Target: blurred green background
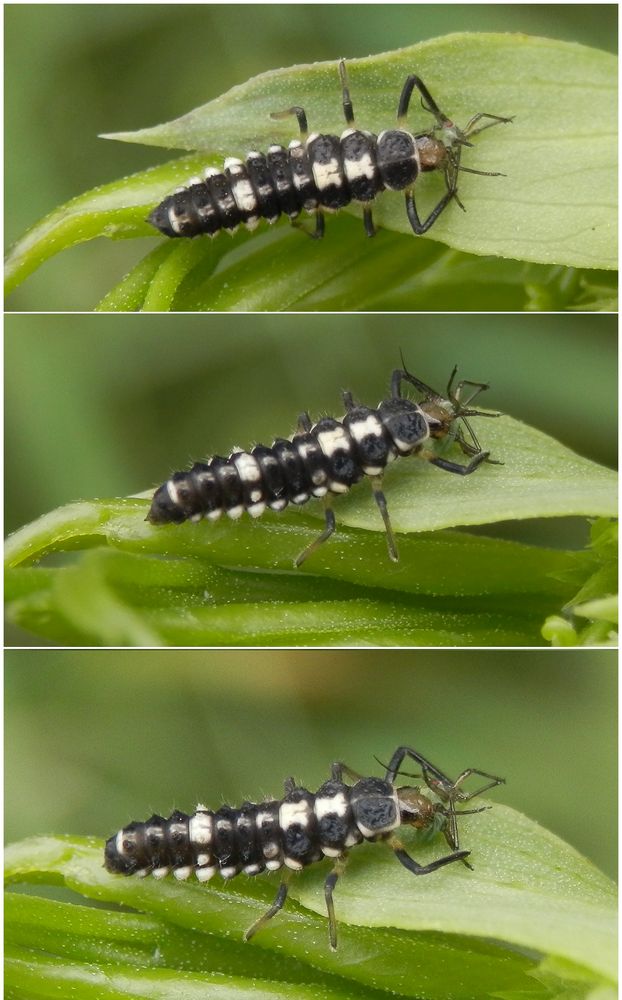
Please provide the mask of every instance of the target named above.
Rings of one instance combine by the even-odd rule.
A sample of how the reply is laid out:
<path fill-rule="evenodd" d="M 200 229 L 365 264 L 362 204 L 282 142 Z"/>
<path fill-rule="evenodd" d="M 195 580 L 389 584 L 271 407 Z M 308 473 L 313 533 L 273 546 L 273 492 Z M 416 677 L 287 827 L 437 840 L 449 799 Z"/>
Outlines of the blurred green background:
<path fill-rule="evenodd" d="M 5 324 L 6 378 L 6 526 L 10 531 L 59 506 L 76 500 L 125 496 L 148 489 L 195 460 L 291 433 L 299 413 L 307 408 L 313 417 L 342 414 L 341 389 L 349 388 L 363 401 L 374 406 L 388 390 L 391 371 L 400 365 L 400 348 L 411 371 L 442 391 L 456 362 L 463 377 L 492 383 L 481 404 L 532 424 L 588 458 L 613 467 L 616 460 L 616 317 L 607 315 L 488 315 L 287 316 L 66 316 L 9 315 Z M 568 534 L 566 522 L 547 522 L 543 541 L 555 545 L 556 528 L 564 528 L 559 544 L 581 546 L 586 539 L 585 520 L 578 535 Z M 517 526 L 523 537 L 537 528 L 528 521 Z M 513 455 L 498 456 L 511 465 Z"/>
<path fill-rule="evenodd" d="M 616 653 L 612 651 L 112 651 L 23 651 L 7 652 L 5 672 L 5 827 L 8 840 L 44 833 L 94 834 L 105 838 L 127 822 L 177 807 L 191 811 L 199 800 L 213 806 L 282 793 L 282 780 L 291 773 L 312 789 L 326 779 L 331 761 L 342 759 L 363 773 L 379 773 L 374 755 L 385 761 L 397 745 L 408 742 L 452 775 L 469 765 L 506 776 L 508 784 L 491 793 L 491 800 L 508 803 L 547 826 L 613 876 L 616 862 Z"/>
<path fill-rule="evenodd" d="M 5 122 L 7 243 L 11 243 L 40 218 L 71 197 L 104 183 L 172 158 L 170 151 L 98 140 L 97 133 L 135 129 L 172 119 L 260 72 L 297 63 L 367 56 L 454 31 L 507 31 L 549 36 L 614 51 L 617 37 L 617 5 L 512 4 L 308 5 L 265 5 L 9 4 L 5 10 L 6 93 Z M 11 309 L 75 309 L 96 301 L 157 242 L 97 240 L 61 254 L 26 282 L 10 299 Z"/>

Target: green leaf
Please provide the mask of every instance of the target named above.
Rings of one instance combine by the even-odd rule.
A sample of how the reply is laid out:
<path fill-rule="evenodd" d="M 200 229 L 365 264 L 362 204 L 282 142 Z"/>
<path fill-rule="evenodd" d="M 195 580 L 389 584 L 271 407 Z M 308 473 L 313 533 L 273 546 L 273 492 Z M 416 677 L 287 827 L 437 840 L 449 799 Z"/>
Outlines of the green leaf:
<path fill-rule="evenodd" d="M 616 558 L 606 530 L 595 531 L 597 555 L 569 553 L 442 529 L 522 518 L 568 515 L 613 516 L 616 510 L 616 477 L 612 472 L 576 455 L 550 438 L 507 417 L 486 421 L 486 443 L 507 465 L 484 465 L 471 477 L 446 477 L 425 462 L 398 462 L 385 479 L 387 501 L 398 536 L 401 559 L 397 566 L 388 560 L 381 518 L 367 491 L 358 489 L 335 503 L 340 530 L 298 570 L 292 562 L 318 531 L 321 507 L 265 514 L 260 520 L 157 526 L 145 522 L 150 497 L 73 504 L 50 513 L 16 532 L 6 543 L 6 598 L 9 617 L 17 624 L 59 642 L 148 645 L 171 644 L 282 644 L 521 645 L 539 643 L 542 622 L 570 602 L 580 586 L 581 603 L 608 595 Z M 71 553 L 78 549 L 94 550 L 49 567 L 33 566 L 52 553 Z M 556 642 L 557 626 L 544 637 Z"/>
<path fill-rule="evenodd" d="M 615 891 L 611 883 L 573 849 L 514 810 L 494 805 L 492 810 L 462 820 L 464 839 L 473 844 L 474 872 L 453 865 L 416 882 L 378 845 L 367 845 L 355 851 L 335 896 L 340 944 L 335 954 L 328 947 L 323 888 L 324 866 L 313 866 L 291 883 L 292 902 L 248 944 L 242 942 L 243 931 L 266 909 L 275 894 L 278 878 L 238 879 L 229 884 L 143 880 L 108 875 L 102 867 L 103 843 L 88 838 L 37 837 L 7 848 L 4 874 L 10 888 L 31 886 L 29 896 L 7 894 L 5 928 L 10 987 L 48 997 L 60 982 L 94 986 L 84 997 L 107 995 L 94 992 L 105 983 L 120 996 L 178 996 L 194 996 L 201 984 L 211 992 L 220 983 L 224 996 L 244 996 L 253 979 L 257 996 L 374 998 L 387 994 L 424 998 L 536 997 L 552 995 L 583 996 L 593 987 L 605 989 L 615 982 Z M 438 843 L 424 844 L 406 832 L 406 843 L 425 864 L 444 850 Z M 68 903 L 41 898 L 40 887 L 60 885 L 74 893 Z M 98 909 L 87 909 L 79 897 L 98 903 Z"/>
<path fill-rule="evenodd" d="M 374 212 L 383 231 L 374 241 L 363 240 L 361 224 L 331 218 L 327 239 L 318 245 L 279 225 L 273 233 L 196 240 L 192 250 L 170 247 L 160 267 L 143 269 L 142 285 L 134 278 L 125 304 L 121 290 L 103 301 L 102 308 L 236 308 L 245 300 L 234 262 L 243 258 L 252 275 L 248 308 L 331 308 L 331 303 L 383 301 L 385 261 L 397 260 L 397 274 L 387 266 L 396 307 L 420 294 L 415 280 L 407 289 L 403 283 L 422 273 L 426 284 L 437 280 L 427 246 L 438 241 L 456 251 L 579 268 L 616 269 L 615 58 L 578 44 L 526 36 L 464 33 L 433 39 L 403 50 L 348 62 L 354 104 L 361 126 L 378 130 L 390 123 L 405 76 L 415 70 L 424 78 L 437 100 L 461 125 L 478 110 L 516 116 L 514 123 L 480 135 L 464 156 L 465 167 L 507 173 L 506 178 L 463 175 L 459 192 L 468 212 L 451 205 L 424 240 L 412 237 L 401 197 L 388 192 L 380 198 Z M 154 234 L 145 216 L 165 195 L 208 165 L 220 165 L 225 155 L 243 155 L 252 147 L 291 139 L 293 123 L 270 120 L 269 113 L 299 103 L 306 105 L 312 127 L 341 132 L 343 127 L 336 63 L 321 63 L 276 70 L 255 78 L 170 124 L 112 137 L 202 152 L 95 189 L 65 204 L 32 229 L 10 252 L 7 264 L 7 293 L 52 254 L 93 237 L 129 238 Z M 300 283 L 259 296 L 259 278 L 270 287 L 267 259 L 275 248 L 283 260 L 294 261 L 302 275 Z M 615 291 L 606 277 L 595 282 L 581 275 L 576 294 L 566 305 L 605 309 Z M 524 275 L 521 305 L 529 299 L 534 308 L 551 308 L 546 288 L 552 277 L 544 272 Z M 417 184 L 423 213 L 435 203 L 443 189 L 441 177 L 425 176 Z M 234 292 L 209 280 L 220 260 L 231 257 L 228 276 L 236 281 Z M 475 308 L 463 279 L 456 273 L 456 308 Z M 429 126 L 429 118 L 414 101 L 410 119 L 417 130 Z M 491 278 L 490 261 L 477 262 L 482 282 Z M 522 279 L 520 271 L 508 264 L 509 285 Z M 440 259 L 451 283 L 453 256 Z M 470 257 L 458 255 L 454 264 L 469 266 Z M 341 265 L 336 279 L 334 254 L 338 254 Z M 314 306 L 313 288 L 321 290 Z M 582 163 L 578 172 L 568 165 Z"/>

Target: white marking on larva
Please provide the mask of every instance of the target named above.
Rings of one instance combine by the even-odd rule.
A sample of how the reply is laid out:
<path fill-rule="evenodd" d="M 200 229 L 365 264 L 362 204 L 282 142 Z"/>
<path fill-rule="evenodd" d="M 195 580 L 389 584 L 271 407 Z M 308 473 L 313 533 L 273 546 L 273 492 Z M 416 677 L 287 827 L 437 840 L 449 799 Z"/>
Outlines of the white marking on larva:
<path fill-rule="evenodd" d="M 211 511 L 210 511 L 205 515 L 207 519 L 211 521 L 215 521 L 219 519 L 223 512 L 222 508 L 217 508 Z"/>
<path fill-rule="evenodd" d="M 130 838 L 126 838 L 122 829 L 117 833 L 115 843 L 116 849 L 119 855 L 124 855 L 125 851 L 125 846 L 124 841 Z"/>
<path fill-rule="evenodd" d="M 339 792 L 332 796 L 316 798 L 314 805 L 315 815 L 319 821 L 327 815 L 335 815 L 341 818 L 346 817 L 348 810 L 348 800 L 343 792 Z"/>
<path fill-rule="evenodd" d="M 266 503 L 262 501 L 257 503 L 249 504 L 247 507 L 247 512 L 251 517 L 256 518 L 262 515 L 266 508 Z"/>
<path fill-rule="evenodd" d="M 231 455 L 230 459 L 235 467 L 241 480 L 246 483 L 261 482 L 261 471 L 258 462 L 254 456 L 245 452 L 239 452 Z"/>
<path fill-rule="evenodd" d="M 337 482 L 332 480 L 329 485 L 330 491 L 336 493 L 340 494 L 347 493 L 350 487 L 346 484 Z"/>
<path fill-rule="evenodd" d="M 284 862 L 285 866 L 291 869 L 291 870 L 298 871 L 302 870 L 304 866 L 302 862 L 296 859 L 285 857 Z"/>
<path fill-rule="evenodd" d="M 200 219 L 211 219 L 215 214 L 215 209 L 210 201 L 195 208 Z M 217 234 L 213 233 L 208 234 L 212 237 Z"/>
<path fill-rule="evenodd" d="M 320 164 L 316 162 L 312 162 L 312 171 L 314 180 L 319 191 L 322 191 L 332 186 L 341 187 L 343 181 L 339 161 L 335 158 L 333 158 L 327 163 Z"/>
<path fill-rule="evenodd" d="M 301 458 L 305 461 L 310 456 L 314 456 L 316 449 L 315 441 L 302 441 L 298 440 L 296 443 L 296 447 Z"/>
<path fill-rule="evenodd" d="M 204 171 L 204 177 L 207 181 L 212 177 L 220 175 L 221 171 L 214 167 L 206 167 Z"/>
<path fill-rule="evenodd" d="M 293 825 L 307 826 L 312 812 L 311 806 L 305 799 L 298 802 L 284 802 L 280 805 L 279 812 L 279 824 L 282 829 L 286 830 Z"/>
<path fill-rule="evenodd" d="M 260 221 L 258 216 L 253 216 L 245 220 L 244 224 L 246 228 L 250 231 L 256 229 Z"/>
<path fill-rule="evenodd" d="M 302 145 L 301 141 L 297 139 L 294 139 L 289 142 L 288 147 L 291 150 L 295 150 L 302 149 Z"/>
<path fill-rule="evenodd" d="M 250 159 L 254 159 L 261 158 L 262 156 L 261 152 L 257 151 L 251 151 L 247 153 L 247 160 Z"/>
<path fill-rule="evenodd" d="M 376 168 L 370 155 L 367 153 L 357 160 L 344 157 L 344 169 L 346 176 L 349 181 L 355 181 L 364 178 L 372 180 L 376 175 Z"/>
<path fill-rule="evenodd" d="M 184 222 L 187 221 L 187 215 L 184 213 L 177 213 L 172 206 L 168 211 L 168 215 L 169 223 L 174 232 L 181 233 Z"/>
<path fill-rule="evenodd" d="M 313 496 L 319 498 L 325 496 L 329 489 L 325 486 L 316 486 L 312 491 Z"/>
<path fill-rule="evenodd" d="M 393 440 L 395 445 L 401 453 L 406 454 L 411 451 L 420 444 L 422 439 L 419 439 L 415 442 L 411 442 L 405 441 L 401 439 L 393 437 Z"/>
<path fill-rule="evenodd" d="M 180 881 L 184 881 L 188 879 L 191 875 L 193 870 L 191 866 L 186 866 L 174 869 L 173 874 L 176 879 Z"/>
<path fill-rule="evenodd" d="M 312 133 L 307 137 L 306 142 L 306 146 L 308 146 L 315 140 L 319 137 L 319 133 Z"/>
<path fill-rule="evenodd" d="M 204 516 L 202 512 L 198 512 L 200 513 L 193 514 L 189 519 L 192 523 L 197 523 L 202 520 L 203 516 Z"/>
<path fill-rule="evenodd" d="M 164 878 L 170 871 L 169 867 L 159 867 L 161 868 L 154 869 L 152 873 L 153 877 L 158 880 Z"/>
<path fill-rule="evenodd" d="M 208 866 L 210 862 L 210 855 L 206 853 L 202 853 L 197 855 L 196 864 L 200 867 Z"/>
<path fill-rule="evenodd" d="M 193 176 L 187 183 L 188 187 L 196 185 L 200 185 L 203 183 L 202 178 L 197 176 Z"/>
<path fill-rule="evenodd" d="M 249 495 L 249 502 L 255 504 L 261 502 L 263 494 L 261 490 L 252 490 Z"/>
<path fill-rule="evenodd" d="M 237 171 L 241 167 L 245 166 L 244 165 L 243 161 L 238 158 L 233 157 L 229 157 L 224 160 L 224 170 Z"/>
<path fill-rule="evenodd" d="M 282 866 L 282 862 L 279 860 L 270 860 L 266 862 L 266 869 L 269 871 L 274 871 L 279 870 Z"/>
<path fill-rule="evenodd" d="M 189 839 L 191 843 L 196 846 L 205 845 L 210 845 L 212 839 L 213 831 L 212 816 L 204 810 L 197 809 L 196 813 L 189 819 Z"/>
<path fill-rule="evenodd" d="M 349 452 L 350 448 L 350 441 L 343 426 L 337 426 L 329 430 L 321 431 L 315 435 L 324 455 L 329 458 L 336 452 L 341 450 Z"/>
<path fill-rule="evenodd" d="M 287 505 L 287 499 L 275 499 L 277 500 L 269 501 L 269 508 L 275 511 L 280 511 L 285 509 Z"/>
<path fill-rule="evenodd" d="M 216 829 L 219 831 L 225 831 L 230 832 L 232 829 L 232 823 L 229 819 L 220 817 L 216 822 Z"/>
<path fill-rule="evenodd" d="M 359 838 L 356 833 L 350 833 L 347 834 L 345 841 L 345 846 L 350 847 L 355 845 L 359 843 Z"/>
<path fill-rule="evenodd" d="M 322 852 L 325 856 L 333 858 L 339 857 L 343 852 L 337 848 L 321 847 Z"/>
<path fill-rule="evenodd" d="M 266 826 L 271 826 L 273 821 L 273 817 L 271 813 L 267 812 L 258 812 L 256 818 L 256 824 L 259 829 L 261 829 Z"/>
<path fill-rule="evenodd" d="M 268 153 L 271 154 L 282 152 L 284 151 L 283 147 L 281 145 L 276 144 L 272 145 L 268 148 Z"/>
<path fill-rule="evenodd" d="M 309 498 L 309 494 L 305 493 L 302 493 L 292 498 L 292 502 L 299 505 L 305 503 Z"/>
<path fill-rule="evenodd" d="M 250 182 L 247 178 L 234 178 L 232 180 L 232 191 L 234 199 L 238 208 L 242 212 L 253 212 L 257 210 L 257 199 L 253 188 Z"/>
<path fill-rule="evenodd" d="M 280 847 L 277 842 L 271 841 L 263 846 L 263 854 L 266 859 L 272 859 L 280 857 L 281 851 Z"/>
<path fill-rule="evenodd" d="M 371 436 L 378 437 L 383 437 L 383 427 L 381 422 L 378 417 L 373 414 L 369 414 L 366 418 L 353 421 L 349 424 L 349 432 L 353 439 L 358 443 Z"/>
<path fill-rule="evenodd" d="M 207 882 L 215 875 L 216 871 L 216 867 L 201 867 L 196 869 L 195 870 L 195 875 L 197 879 L 201 882 Z"/>
<path fill-rule="evenodd" d="M 369 476 L 376 476 L 380 475 L 383 471 L 383 467 L 367 466 L 362 466 L 364 473 Z"/>
<path fill-rule="evenodd" d="M 312 481 L 315 486 L 319 486 L 325 484 L 327 480 L 327 475 L 323 469 L 316 469 L 312 475 Z"/>
<path fill-rule="evenodd" d="M 220 874 L 223 879 L 229 879 L 234 877 L 238 872 L 237 866 L 228 866 L 220 869 Z"/>
<path fill-rule="evenodd" d="M 149 869 L 148 868 L 144 868 L 138 870 L 134 873 L 136 877 L 142 878 L 146 877 L 149 873 Z"/>
<path fill-rule="evenodd" d="M 351 127 L 346 129 L 341 133 L 340 139 L 342 140 L 345 138 L 349 137 L 351 135 L 356 134 L 358 130 L 354 128 Z"/>
<path fill-rule="evenodd" d="M 178 187 L 174 190 L 174 194 L 183 193 L 187 190 L 187 188 L 184 184 L 184 186 L 180 186 Z"/>
<path fill-rule="evenodd" d="M 243 873 L 250 876 L 258 874 L 261 872 L 262 868 L 259 864 L 249 864 L 243 868 Z"/>
<path fill-rule="evenodd" d="M 171 478 L 167 482 L 167 491 L 170 499 L 173 504 L 179 504 L 179 495 L 177 485 Z"/>
<path fill-rule="evenodd" d="M 241 517 L 244 511 L 243 505 L 238 505 L 227 510 L 227 516 L 233 520 L 237 519 Z"/>

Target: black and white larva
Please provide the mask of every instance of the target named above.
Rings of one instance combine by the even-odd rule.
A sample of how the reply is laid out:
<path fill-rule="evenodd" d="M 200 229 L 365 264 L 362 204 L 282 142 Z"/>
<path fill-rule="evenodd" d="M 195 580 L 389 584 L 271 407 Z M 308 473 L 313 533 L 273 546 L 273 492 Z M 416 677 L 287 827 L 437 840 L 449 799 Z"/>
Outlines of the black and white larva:
<path fill-rule="evenodd" d="M 473 137 L 487 128 L 513 119 L 481 112 L 474 115 L 462 130 L 439 109 L 422 80 L 414 74 L 407 77 L 397 106 L 397 128 L 384 130 L 377 135 L 356 128 L 344 61 L 338 63 L 342 87 L 342 104 L 347 127 L 341 135 L 309 133 L 305 109 L 297 106 L 272 114 L 274 119 L 296 116 L 301 135 L 287 146 L 271 145 L 266 154 L 251 150 L 245 160 L 226 158 L 222 172 L 211 167 L 165 198 L 150 214 L 147 221 L 167 237 L 192 237 L 202 234 L 215 235 L 222 230 L 235 231 L 241 223 L 252 231 L 262 219 L 272 224 L 283 214 L 295 221 L 302 211 L 315 215 L 315 239 L 324 236 L 324 213 L 337 211 L 354 201 L 362 204 L 366 236 L 376 235 L 370 204 L 384 190 L 405 191 L 406 213 L 415 235 L 426 233 L 453 198 L 459 203 L 457 185 L 459 171 L 492 176 L 503 175 L 460 166 L 461 153 Z M 426 218 L 421 222 L 412 191 L 420 172 L 443 171 L 447 190 Z M 424 132 L 410 133 L 406 119 L 413 89 L 418 89 L 424 110 L 433 115 L 436 124 Z"/>
<path fill-rule="evenodd" d="M 147 518 L 154 525 L 217 519 L 224 513 L 235 520 L 245 512 L 256 518 L 266 510 L 283 511 L 289 504 L 302 505 L 314 497 L 323 499 L 325 510 L 325 529 L 294 561 L 298 567 L 335 531 L 335 517 L 331 505 L 332 496 L 345 493 L 365 476 L 370 479 L 373 495 L 383 519 L 390 559 L 399 559 L 381 482 L 386 465 L 399 457 L 416 455 L 443 470 L 465 476 L 472 473 L 484 462 L 498 464 L 481 447 L 467 419 L 471 416 L 500 416 L 470 408 L 472 401 L 488 384 L 462 380 L 453 390 L 456 368 L 451 374 L 445 398 L 407 371 L 396 369 L 391 378 L 391 396 L 374 409 L 355 402 L 350 392 L 342 393 L 346 414 L 339 420 L 327 416 L 313 424 L 307 412 L 299 415 L 297 431 L 290 439 L 277 438 L 271 446 L 257 445 L 249 451 L 234 450 L 227 458 L 218 456 L 194 464 L 191 470 L 176 472 L 155 492 Z M 443 457 L 434 450 L 436 440 L 453 440 L 470 459 L 466 466 Z M 401 396 L 401 388 L 405 381 L 425 395 L 419 403 Z M 472 389 L 466 399 L 461 399 L 465 387 Z M 466 440 L 463 426 L 470 437 Z"/>
<path fill-rule="evenodd" d="M 200 804 L 192 816 L 175 810 L 168 819 L 155 815 L 145 822 L 133 822 L 108 839 L 105 848 L 105 869 L 114 874 L 163 877 L 171 873 L 179 880 L 187 880 L 193 873 L 200 882 L 208 881 L 217 873 L 226 880 L 242 872 L 252 877 L 264 871 L 286 870 L 273 904 L 244 934 L 247 941 L 282 908 L 288 892 L 287 876 L 327 857 L 333 860 L 333 866 L 324 883 L 329 925 L 330 948 L 338 946 L 332 892 L 346 865 L 349 849 L 365 841 L 386 842 L 402 865 L 415 875 L 425 875 L 453 862 L 461 861 L 470 869 L 468 850 L 460 849 L 457 819 L 462 815 L 480 812 L 490 807 L 457 811 L 456 804 L 467 802 L 506 780 L 475 768 L 466 769 L 453 781 L 415 750 L 402 745 L 395 750 L 382 778 L 361 776 L 342 763 L 333 763 L 330 778 L 314 793 L 297 785 L 292 777 L 285 780 L 283 799 L 243 803 L 238 809 L 224 804 L 215 812 Z M 394 831 L 404 824 L 429 833 L 441 832 L 452 852 L 422 866 L 411 857 Z M 397 787 L 395 783 L 405 757 L 416 761 L 426 787 Z M 470 775 L 479 775 L 489 782 L 470 793 L 461 788 Z M 347 785 L 344 775 L 355 783 Z"/>

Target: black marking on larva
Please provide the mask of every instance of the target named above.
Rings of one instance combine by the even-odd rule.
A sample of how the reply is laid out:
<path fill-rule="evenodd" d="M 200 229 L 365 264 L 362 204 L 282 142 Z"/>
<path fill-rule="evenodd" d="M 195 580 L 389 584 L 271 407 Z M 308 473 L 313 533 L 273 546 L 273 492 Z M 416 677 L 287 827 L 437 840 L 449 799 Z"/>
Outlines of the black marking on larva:
<path fill-rule="evenodd" d="M 455 805 L 467 802 L 499 784 L 505 779 L 471 767 L 452 780 L 414 749 L 401 745 L 394 752 L 383 777 L 362 777 L 339 761 L 331 766 L 331 777 L 314 793 L 297 785 L 292 777 L 285 780 L 283 799 L 255 803 L 246 801 L 237 809 L 226 804 L 213 811 L 200 804 L 192 816 L 175 810 L 167 820 L 157 814 L 144 822 L 133 822 L 106 841 L 104 859 L 105 869 L 114 874 L 163 877 L 172 872 L 181 881 L 194 874 L 199 881 L 207 881 L 217 873 L 227 880 L 242 872 L 254 876 L 266 870 L 298 871 L 329 856 L 334 865 L 325 882 L 330 946 L 336 948 L 337 938 L 332 893 L 338 878 L 344 871 L 349 849 L 363 842 L 386 842 L 398 859 L 413 875 L 426 875 L 459 860 L 470 870 L 469 851 L 459 848 L 458 817 L 477 813 L 491 807 L 457 810 Z M 402 825 L 443 835 L 452 852 L 423 866 L 413 859 L 394 832 Z M 274 904 L 245 932 L 246 941 L 282 908 L 287 894 L 286 875 L 281 882 Z M 396 786 L 398 774 L 423 778 L 424 787 Z M 463 783 L 473 774 L 487 779 L 487 783 L 471 792 L 463 791 Z M 399 769 L 406 758 L 414 760 L 422 774 L 408 775 Z"/>
<path fill-rule="evenodd" d="M 306 112 L 297 106 L 271 116 L 278 119 L 294 114 L 300 127 L 300 140 L 293 140 L 287 149 L 277 144 L 270 147 L 266 155 L 255 151 L 249 153 L 245 162 L 226 159 L 223 172 L 209 167 L 203 176 L 165 198 L 150 214 L 147 221 L 168 237 L 192 237 L 203 234 L 214 235 L 223 229 L 233 232 L 241 223 L 253 230 L 261 217 L 273 224 L 284 213 L 293 222 L 303 210 L 316 216 L 316 228 L 311 235 L 318 239 L 324 235 L 323 212 L 336 212 L 353 201 L 363 203 L 365 234 L 375 236 L 370 204 L 383 190 L 404 191 L 407 215 L 414 233 L 420 235 L 428 231 L 453 198 L 462 206 L 457 194 L 459 171 L 495 176 L 504 175 L 460 166 L 462 147 L 473 145 L 469 140 L 487 128 L 514 120 L 482 112 L 474 115 L 462 130 L 439 109 L 422 80 L 414 74 L 406 78 L 397 107 L 397 128 L 382 131 L 378 136 L 355 127 L 344 59 L 339 64 L 346 129 L 341 135 L 308 133 Z M 444 174 L 446 191 L 425 220 L 420 220 L 412 191 L 420 173 L 437 170 Z M 406 127 L 406 118 L 413 89 L 420 93 L 423 109 L 432 115 L 436 123 L 425 132 L 411 133 Z"/>
<path fill-rule="evenodd" d="M 399 559 L 381 484 L 386 465 L 397 458 L 414 454 L 443 470 L 462 475 L 473 473 L 483 462 L 498 464 L 483 451 L 467 419 L 472 416 L 499 416 L 472 409 L 473 400 L 488 385 L 463 380 L 453 388 L 456 370 L 452 372 L 444 398 L 407 371 L 396 369 L 391 378 L 391 396 L 374 408 L 355 403 L 349 391 L 342 394 L 346 412 L 341 421 L 328 416 L 313 424 L 305 412 L 299 419 L 298 431 L 290 439 L 277 438 L 271 446 L 257 445 L 248 452 L 236 451 L 226 458 L 218 456 L 196 464 L 188 471 L 176 472 L 155 492 L 147 519 L 155 525 L 207 518 L 214 521 L 224 513 L 234 519 L 246 512 L 256 518 L 268 508 L 279 512 L 290 504 L 301 505 L 313 497 L 324 498 L 326 525 L 320 536 L 298 556 L 294 565 L 299 566 L 335 529 L 335 519 L 330 504 L 332 496 L 344 493 L 364 477 L 368 477 L 384 523 L 390 559 Z M 433 447 L 437 439 L 453 440 L 471 460 L 465 465 L 443 458 Z M 401 396 L 404 381 L 424 394 L 419 403 Z"/>

